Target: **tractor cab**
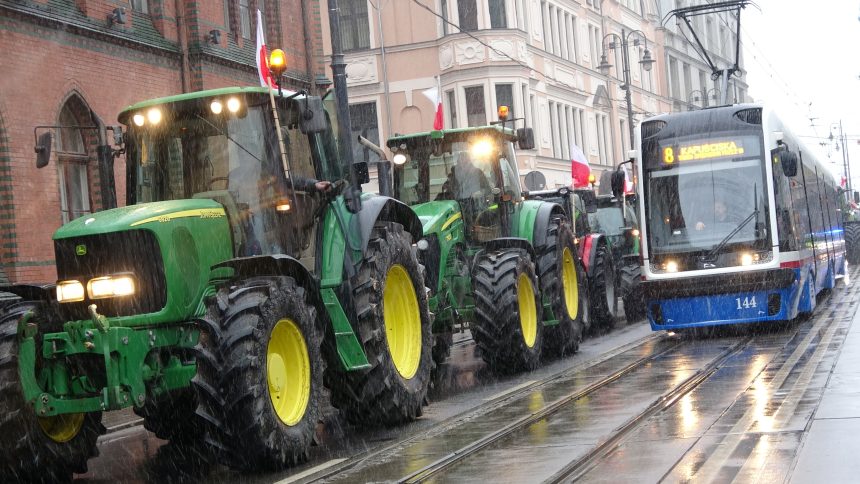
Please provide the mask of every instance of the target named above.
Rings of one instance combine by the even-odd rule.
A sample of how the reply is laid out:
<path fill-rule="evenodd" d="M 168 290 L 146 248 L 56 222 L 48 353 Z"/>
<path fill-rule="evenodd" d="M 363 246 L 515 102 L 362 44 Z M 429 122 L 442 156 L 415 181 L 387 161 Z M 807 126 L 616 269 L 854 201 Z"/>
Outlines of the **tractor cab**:
<path fill-rule="evenodd" d="M 514 205 L 523 200 L 513 142 L 520 140 L 513 130 L 492 125 L 487 127 L 428 133 L 396 137 L 388 141 L 388 146 L 394 154 L 394 197 L 412 206 L 438 201 L 456 201 L 464 224 L 467 242 L 479 244 L 510 234 L 510 220 Z"/>
<path fill-rule="evenodd" d="M 346 170 L 337 163 L 337 150 L 331 127 L 334 110 L 325 110 L 321 98 L 283 92 L 276 99 L 281 129 L 279 138 L 271 112 L 270 96 L 266 88 L 225 89 L 222 96 L 210 91 L 203 97 L 192 94 L 171 98 L 169 102 L 150 101 L 133 106 L 123 112 L 119 120 L 128 126 L 126 137 L 127 163 L 127 204 L 194 199 L 211 199 L 223 206 L 230 226 L 235 257 L 286 254 L 304 261 L 314 259 L 314 220 L 324 205 L 323 195 L 315 185 L 317 180 L 339 181 L 347 178 Z"/>

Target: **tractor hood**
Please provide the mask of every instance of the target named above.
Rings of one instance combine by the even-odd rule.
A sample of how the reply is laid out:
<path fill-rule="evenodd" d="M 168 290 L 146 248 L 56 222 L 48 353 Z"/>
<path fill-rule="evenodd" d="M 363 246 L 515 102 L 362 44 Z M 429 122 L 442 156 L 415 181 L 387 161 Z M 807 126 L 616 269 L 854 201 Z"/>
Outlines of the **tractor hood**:
<path fill-rule="evenodd" d="M 140 228 L 150 228 L 154 225 L 181 218 L 225 218 L 225 213 L 223 207 L 212 199 L 190 199 L 188 200 L 164 201 L 122 207 L 80 217 L 63 226 L 54 233 L 54 240 Z"/>
<path fill-rule="evenodd" d="M 418 216 L 423 228 L 425 234 L 437 233 L 446 228 L 461 216 L 459 205 L 456 201 L 444 200 L 446 201 L 439 201 L 429 202 L 412 206 L 412 208 Z"/>

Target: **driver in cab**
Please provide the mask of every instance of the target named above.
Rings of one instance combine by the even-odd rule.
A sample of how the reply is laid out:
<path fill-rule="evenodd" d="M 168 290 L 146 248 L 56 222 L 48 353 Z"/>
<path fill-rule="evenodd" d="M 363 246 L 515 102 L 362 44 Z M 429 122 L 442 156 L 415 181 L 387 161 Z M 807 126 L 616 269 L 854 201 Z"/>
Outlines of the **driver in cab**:
<path fill-rule="evenodd" d="M 713 214 L 714 224 L 722 224 L 731 222 L 728 209 L 724 201 L 718 199 L 714 201 Z M 695 229 L 698 231 L 704 230 L 707 226 L 701 219 L 695 224 Z"/>

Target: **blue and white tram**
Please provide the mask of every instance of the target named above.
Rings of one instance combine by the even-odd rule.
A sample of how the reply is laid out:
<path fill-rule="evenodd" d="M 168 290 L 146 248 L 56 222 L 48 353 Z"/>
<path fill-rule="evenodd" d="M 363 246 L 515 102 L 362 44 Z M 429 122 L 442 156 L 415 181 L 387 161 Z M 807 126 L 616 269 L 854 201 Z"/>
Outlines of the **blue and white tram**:
<path fill-rule="evenodd" d="M 800 313 L 813 312 L 818 292 L 834 286 L 837 277 L 845 273 L 845 250 L 839 206 L 839 190 L 835 177 L 766 105 L 746 104 L 655 116 L 643 122 L 638 131 L 638 166 L 644 290 L 649 323 L 654 330 L 793 319 Z"/>

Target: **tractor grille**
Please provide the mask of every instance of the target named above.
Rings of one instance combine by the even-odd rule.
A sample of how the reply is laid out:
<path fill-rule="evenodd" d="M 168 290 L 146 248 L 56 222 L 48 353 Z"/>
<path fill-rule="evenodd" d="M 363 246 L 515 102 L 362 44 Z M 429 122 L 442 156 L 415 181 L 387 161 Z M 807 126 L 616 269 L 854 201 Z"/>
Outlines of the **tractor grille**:
<path fill-rule="evenodd" d="M 95 303 L 98 307 L 98 312 L 108 317 L 136 315 L 157 312 L 165 306 L 167 299 L 166 283 L 163 263 L 157 238 L 151 232 L 143 230 L 128 231 L 57 240 L 55 242 L 55 253 L 59 280 L 78 280 L 86 286 L 91 278 L 123 273 L 133 273 L 136 280 L 136 293 L 131 296 L 90 300 L 88 296 L 86 300 L 74 303 L 66 303 L 61 305 L 65 318 L 69 320 L 88 319 L 87 305 Z M 80 252 L 86 252 L 81 255 L 76 255 Z"/>

